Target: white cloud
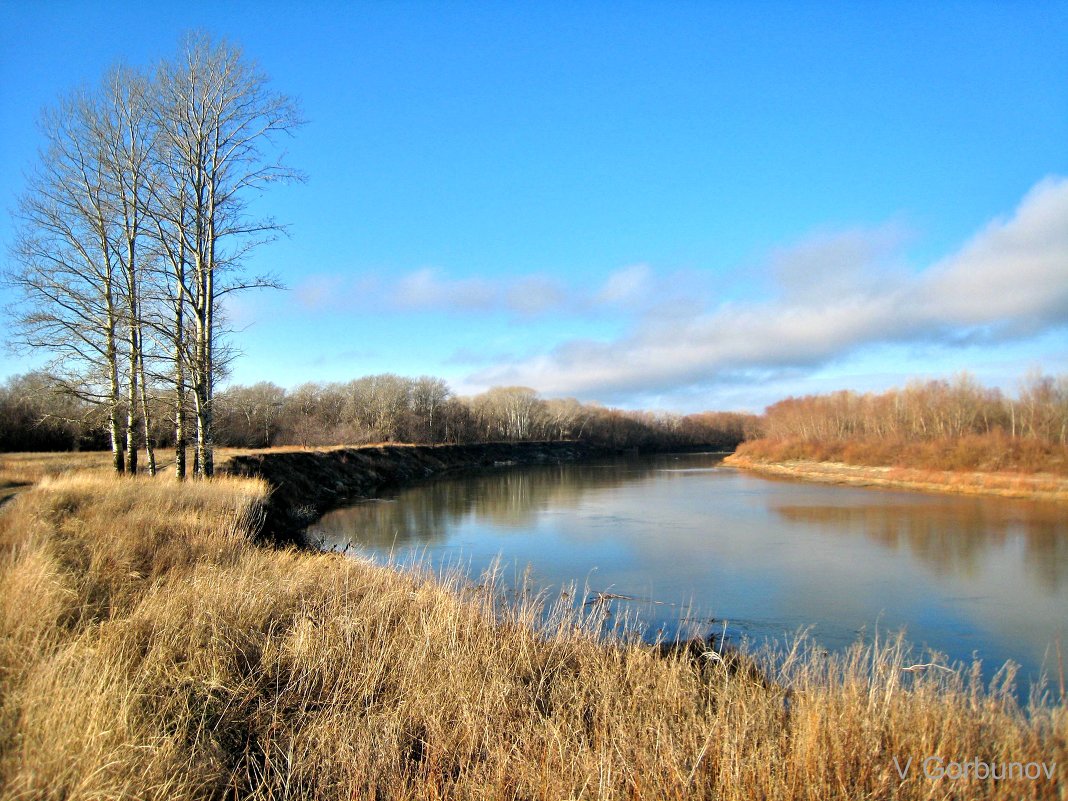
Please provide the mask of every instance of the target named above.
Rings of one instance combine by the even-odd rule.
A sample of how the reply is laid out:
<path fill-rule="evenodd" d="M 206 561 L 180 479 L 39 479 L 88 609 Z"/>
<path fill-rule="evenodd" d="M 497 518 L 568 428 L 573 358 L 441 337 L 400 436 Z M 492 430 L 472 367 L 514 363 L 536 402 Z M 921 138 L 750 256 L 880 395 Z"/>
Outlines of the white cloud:
<path fill-rule="evenodd" d="M 458 310 L 462 311 L 492 308 L 497 301 L 498 289 L 491 282 L 480 279 L 446 279 L 441 277 L 440 271 L 429 268 L 424 268 L 401 278 L 392 293 L 393 304 L 402 309 L 437 310 Z"/>
<path fill-rule="evenodd" d="M 896 226 L 821 235 L 774 254 L 771 261 L 782 292 L 774 300 L 720 305 L 697 313 L 680 313 L 675 319 L 639 322 L 629 334 L 612 341 L 571 341 L 516 365 L 501 364 L 471 375 L 470 381 L 484 385 L 523 383 L 550 394 L 572 394 L 592 399 L 622 393 L 648 393 L 713 382 L 727 372 L 773 370 L 815 366 L 875 343 L 966 339 L 977 336 L 1006 339 L 1068 325 L 1068 179 L 1046 179 L 1024 198 L 1011 218 L 991 222 L 958 251 L 918 274 L 904 267 L 898 255 L 905 236 Z M 607 282 L 625 288 L 624 277 Z"/>
<path fill-rule="evenodd" d="M 562 286 L 546 276 L 530 275 L 507 279 L 451 278 L 437 268 L 423 268 L 391 280 L 375 275 L 347 278 L 337 275 L 318 275 L 306 277 L 295 289 L 296 297 L 303 307 L 319 310 L 371 310 L 403 313 L 433 311 L 491 314 L 505 312 L 526 316 L 535 316 L 569 308 L 574 302 Z"/>
<path fill-rule="evenodd" d="M 371 311 L 383 313 L 441 312 L 490 315 L 507 314 L 527 318 L 553 314 L 585 317 L 632 317 L 636 314 L 674 316 L 681 305 L 697 302 L 700 310 L 706 275 L 696 272 L 657 276 L 648 264 L 636 264 L 613 271 L 598 285 L 591 286 L 578 281 L 568 284 L 541 273 L 510 276 L 455 278 L 440 268 L 426 267 L 399 276 L 376 273 L 358 275 L 322 274 L 306 276 L 294 290 L 301 307 L 322 311 Z"/>
<path fill-rule="evenodd" d="M 381 291 L 381 282 L 374 276 L 364 276 L 353 279 L 348 279 L 338 275 L 320 274 L 308 276 L 294 288 L 294 293 L 299 304 L 306 309 L 317 311 L 339 309 L 361 308 L 369 306 L 374 298 L 380 297 Z"/>
<path fill-rule="evenodd" d="M 653 280 L 652 269 L 646 264 L 638 264 L 625 267 L 610 274 L 600 289 L 594 296 L 594 302 L 598 304 L 611 305 L 621 305 L 632 304 L 645 298 L 652 286 Z"/>
<path fill-rule="evenodd" d="M 1065 322 L 1068 317 L 1068 180 L 1046 179 L 1031 190 L 1010 219 L 993 221 L 957 253 L 933 266 L 916 288 L 915 300 L 924 317 L 959 326 L 994 326 L 1005 330 L 1034 331 Z"/>
<path fill-rule="evenodd" d="M 901 269 L 897 262 L 901 248 L 910 237 L 909 232 L 899 224 L 893 223 L 873 228 L 857 228 L 834 232 L 819 232 L 788 248 L 780 248 L 773 251 L 770 259 L 773 275 L 784 297 L 796 300 L 809 300 L 832 296 L 841 296 L 884 289 L 893 284 L 895 269 Z"/>
<path fill-rule="evenodd" d="M 557 283 L 543 276 L 528 276 L 517 280 L 505 290 L 506 305 L 509 309 L 522 315 L 531 316 L 545 313 L 562 308 L 567 302 L 566 293 Z"/>
<path fill-rule="evenodd" d="M 298 302 L 304 307 L 313 309 L 325 307 L 342 287 L 343 283 L 339 277 L 333 276 L 316 275 L 307 277 L 294 290 Z"/>

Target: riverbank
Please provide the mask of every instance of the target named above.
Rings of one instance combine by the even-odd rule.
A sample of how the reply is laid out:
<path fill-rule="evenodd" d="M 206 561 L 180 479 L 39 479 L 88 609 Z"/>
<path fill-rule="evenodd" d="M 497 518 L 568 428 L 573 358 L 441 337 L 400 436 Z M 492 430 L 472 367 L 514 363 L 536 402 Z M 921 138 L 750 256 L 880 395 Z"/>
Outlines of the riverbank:
<path fill-rule="evenodd" d="M 229 475 L 264 479 L 271 488 L 260 538 L 275 544 L 307 545 L 302 540 L 303 529 L 327 510 L 347 502 L 373 496 L 386 487 L 399 486 L 450 472 L 474 469 L 505 468 L 516 465 L 557 464 L 613 455 L 619 451 L 580 442 L 505 442 L 464 445 L 390 445 L 312 450 L 277 450 L 240 454 L 231 457 L 223 469 Z"/>
<path fill-rule="evenodd" d="M 767 461 L 736 453 L 725 458 L 724 465 L 758 472 L 764 475 L 826 483 L 865 487 L 878 487 L 950 494 L 995 496 L 1059 502 L 1068 502 L 1068 478 L 1050 474 L 1030 474 L 1010 472 L 942 471 L 900 467 L 855 465 L 842 463 L 801 460 Z"/>
<path fill-rule="evenodd" d="M 258 538 L 279 545 L 302 545 L 302 528 L 329 509 L 349 501 L 370 497 L 385 488 L 421 480 L 447 472 L 531 464 L 554 464 L 617 455 L 621 450 L 582 442 L 506 442 L 459 445 L 424 445 L 386 444 L 303 448 L 291 446 L 255 450 L 228 448 L 216 449 L 216 465 L 218 474 L 265 479 L 271 488 Z M 107 451 L 0 453 L 0 505 L 45 478 L 76 473 L 80 474 L 111 475 L 111 454 Z M 173 464 L 172 451 L 156 450 L 159 479 L 169 479 Z"/>
<path fill-rule="evenodd" d="M 255 547 L 248 538 L 261 522 L 269 490 L 264 481 L 229 477 L 193 483 L 87 474 L 47 478 L 0 509 L 0 798 L 169 798 L 707 798 L 916 799 L 950 795 L 974 798 L 1057 797 L 1068 752 L 1068 706 L 1045 695 L 1023 710 L 1003 682 L 985 688 L 967 669 L 948 670 L 892 641 L 833 655 L 803 644 L 789 653 L 751 654 L 771 681 L 724 666 L 713 651 L 662 655 L 637 643 L 596 638 L 602 607 L 561 605 L 546 621 L 534 601 L 510 602 L 495 587 L 408 574 L 337 555 Z M 930 759 L 1057 764 L 1053 780 L 1011 781 L 928 779 L 921 766 Z M 913 768 L 902 778 L 894 763 Z"/>

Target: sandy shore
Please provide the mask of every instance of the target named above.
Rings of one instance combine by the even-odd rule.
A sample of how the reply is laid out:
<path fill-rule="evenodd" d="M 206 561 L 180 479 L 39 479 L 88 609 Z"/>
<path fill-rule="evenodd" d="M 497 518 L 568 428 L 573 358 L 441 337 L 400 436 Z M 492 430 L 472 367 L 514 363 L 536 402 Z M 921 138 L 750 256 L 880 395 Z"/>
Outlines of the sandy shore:
<path fill-rule="evenodd" d="M 984 495 L 1064 502 L 1068 502 L 1068 478 L 1047 474 L 1038 474 L 941 471 L 879 466 L 860 466 L 841 463 L 807 461 L 761 462 L 736 454 L 725 458 L 724 464 L 769 475 L 826 483 L 914 490 L 930 492 L 970 495 Z"/>

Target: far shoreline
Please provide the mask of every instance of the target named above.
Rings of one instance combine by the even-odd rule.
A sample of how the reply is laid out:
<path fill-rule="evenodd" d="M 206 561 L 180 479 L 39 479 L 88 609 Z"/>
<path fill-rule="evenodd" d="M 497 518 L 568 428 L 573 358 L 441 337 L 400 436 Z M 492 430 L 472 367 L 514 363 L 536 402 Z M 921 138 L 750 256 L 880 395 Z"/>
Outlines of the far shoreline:
<path fill-rule="evenodd" d="M 761 461 L 734 452 L 722 461 L 725 466 L 748 470 L 765 475 L 829 484 L 907 490 L 943 494 L 996 497 L 1068 503 L 1068 478 L 1046 473 L 1033 474 L 1014 472 L 946 471 L 888 466 L 853 465 L 840 462 L 827 462 L 807 460 Z"/>

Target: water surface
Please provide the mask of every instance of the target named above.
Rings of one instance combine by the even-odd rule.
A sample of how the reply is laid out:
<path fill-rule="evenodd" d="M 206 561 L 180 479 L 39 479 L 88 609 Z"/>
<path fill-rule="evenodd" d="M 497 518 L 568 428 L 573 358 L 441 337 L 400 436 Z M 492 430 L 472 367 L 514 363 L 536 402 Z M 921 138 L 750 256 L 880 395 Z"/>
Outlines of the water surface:
<path fill-rule="evenodd" d="M 691 454 L 554 466 L 516 467 L 437 479 L 329 513 L 310 531 L 329 548 L 351 547 L 380 561 L 428 559 L 437 564 L 463 564 L 475 576 L 499 557 L 509 575 L 520 575 L 528 565 L 536 585 L 552 588 L 574 583 L 578 589 L 632 597 L 612 602 L 614 612 L 638 617 L 649 634 L 727 629 L 732 638 L 789 640 L 806 627 L 826 648 L 843 648 L 860 637 L 903 629 L 914 644 L 934 648 L 955 660 L 980 656 L 989 667 L 1014 659 L 1033 678 L 1044 665 L 1055 674 L 1054 641 L 1068 638 L 1068 507 L 1047 503 L 834 486 L 766 478 L 721 466 L 719 455 Z"/>

